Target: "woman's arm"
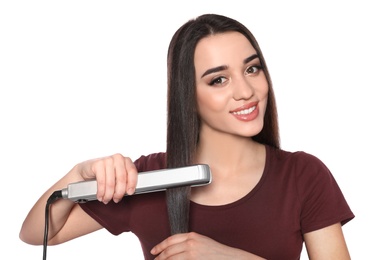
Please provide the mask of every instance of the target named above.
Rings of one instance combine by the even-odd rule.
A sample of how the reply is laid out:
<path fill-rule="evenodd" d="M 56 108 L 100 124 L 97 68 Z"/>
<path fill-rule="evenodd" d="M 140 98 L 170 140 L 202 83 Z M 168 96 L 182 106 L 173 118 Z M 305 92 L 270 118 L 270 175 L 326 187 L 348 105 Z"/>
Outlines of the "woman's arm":
<path fill-rule="evenodd" d="M 314 260 L 322 259 L 333 260 L 349 260 L 351 259 L 342 230 L 341 224 L 339 223 L 311 232 L 305 234 L 304 236 L 306 248 L 308 253 L 309 259 Z"/>
<path fill-rule="evenodd" d="M 31 209 L 23 223 L 19 235 L 21 240 L 27 243 L 35 245 L 43 245 L 45 220 L 45 209 L 47 201 L 50 196 L 54 191 L 61 190 L 71 183 L 92 179 L 97 179 L 97 199 L 103 203 L 107 203 L 111 200 L 119 202 L 125 194 L 133 194 L 137 183 L 137 170 L 130 158 L 117 154 L 107 157 L 86 161 L 76 165 L 74 168 L 44 193 Z M 50 208 L 50 215 L 48 237 L 48 244 L 59 244 L 80 236 L 87 234 L 102 228 L 100 225 L 87 214 L 73 201 L 61 199 L 54 202 Z"/>
<path fill-rule="evenodd" d="M 178 259 L 212 259 L 214 260 L 221 259 L 263 260 L 263 258 L 240 249 L 230 247 L 222 244 L 210 238 L 191 231 L 190 233 L 177 234 L 169 237 L 154 247 L 151 251 L 152 254 L 156 256 L 155 260 Z"/>

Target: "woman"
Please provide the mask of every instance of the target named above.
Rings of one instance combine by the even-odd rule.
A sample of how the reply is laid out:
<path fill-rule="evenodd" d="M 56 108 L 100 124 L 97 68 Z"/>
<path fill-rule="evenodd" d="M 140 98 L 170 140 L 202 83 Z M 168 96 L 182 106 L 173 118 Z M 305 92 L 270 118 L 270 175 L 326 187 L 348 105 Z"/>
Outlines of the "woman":
<path fill-rule="evenodd" d="M 254 37 L 245 26 L 234 20 L 220 15 L 206 14 L 185 23 L 173 36 L 168 53 L 168 118 L 167 151 L 140 157 L 133 163 L 131 159 L 119 154 L 83 162 L 77 165 L 53 186 L 39 199 L 26 217 L 20 233 L 20 239 L 31 244 L 43 244 L 44 208 L 50 194 L 65 187 L 70 183 L 90 179 L 98 179 L 97 200 L 83 204 L 76 204 L 68 200 L 58 200 L 53 204 L 49 231 L 48 244 L 59 244 L 103 228 L 116 235 L 130 230 L 140 239 L 145 259 L 200 259 L 299 259 L 304 241 L 310 259 L 350 259 L 341 226 L 354 217 L 335 180 L 325 165 L 318 158 L 303 152 L 288 152 L 280 149 L 276 107 L 270 76 L 264 58 Z M 162 192 L 123 197 L 125 193 L 133 194 L 136 184 L 138 172 L 196 164 L 209 164 L 213 175 L 213 181 L 210 185 L 192 188 L 177 188 Z"/>

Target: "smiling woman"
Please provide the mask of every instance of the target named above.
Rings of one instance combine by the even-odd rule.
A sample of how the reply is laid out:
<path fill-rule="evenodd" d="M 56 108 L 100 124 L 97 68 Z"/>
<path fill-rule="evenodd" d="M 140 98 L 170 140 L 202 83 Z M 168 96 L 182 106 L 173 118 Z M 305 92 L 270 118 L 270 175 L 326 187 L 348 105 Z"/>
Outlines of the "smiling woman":
<path fill-rule="evenodd" d="M 251 32 L 237 20 L 217 14 L 204 14 L 188 21 L 177 30 L 170 43 L 168 51 L 168 98 L 167 147 L 165 152 L 157 152 L 142 156 L 135 160 L 120 154 L 84 161 L 76 165 L 40 197 L 27 216 L 21 228 L 20 237 L 24 242 L 31 244 L 42 244 L 44 207 L 50 194 L 65 187 L 70 183 L 92 179 L 97 179 L 97 200 L 81 204 L 60 200 L 53 205 L 48 243 L 53 246 L 104 228 L 115 235 L 130 231 L 134 233 L 140 241 L 145 259 L 171 259 L 175 257 L 186 259 L 299 259 L 304 242 L 309 258 L 334 259 L 351 259 L 343 236 L 342 225 L 355 218 L 334 177 L 322 161 L 309 153 L 284 151 L 280 146 L 276 102 L 269 72 L 259 46 Z M 210 185 L 196 188 L 184 187 L 170 189 L 165 192 L 130 196 L 136 187 L 138 172 L 192 165 L 193 164 L 209 164 L 214 178 Z"/>
<path fill-rule="evenodd" d="M 214 128 L 213 131 L 229 132 L 248 137 L 257 135 L 262 130 L 264 123 L 264 117 L 267 104 L 268 92 L 268 82 L 261 65 L 260 59 L 255 50 L 245 36 L 237 32 L 229 32 L 213 35 L 202 39 L 197 45 L 195 51 L 196 91 L 198 109 L 202 123 L 201 133 L 208 131 L 208 127 Z"/>

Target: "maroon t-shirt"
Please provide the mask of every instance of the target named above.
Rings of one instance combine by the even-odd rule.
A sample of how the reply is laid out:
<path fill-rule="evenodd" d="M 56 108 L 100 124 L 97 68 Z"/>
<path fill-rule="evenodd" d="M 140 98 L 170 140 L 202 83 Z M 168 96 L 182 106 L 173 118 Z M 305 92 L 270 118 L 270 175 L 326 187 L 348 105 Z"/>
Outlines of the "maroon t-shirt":
<path fill-rule="evenodd" d="M 303 234 L 340 222 L 344 224 L 354 217 L 339 187 L 327 167 L 317 158 L 312 155 L 302 152 L 289 152 L 266 146 L 266 163 L 262 177 L 258 184 L 244 197 L 230 204 L 219 206 L 206 206 L 191 202 L 190 207 L 190 230 L 209 237 L 223 244 L 244 250 L 268 259 L 300 259 L 303 243 Z M 125 232 L 133 232 L 140 240 L 145 259 L 154 259 L 150 252 L 151 248 L 171 235 L 170 231 L 166 205 L 165 192 L 155 192 L 141 195 L 127 196 L 119 203 L 110 203 L 106 205 L 97 201 L 93 201 L 80 205 L 85 211 L 110 232 L 115 235 Z M 166 168 L 166 153 L 155 153 L 150 155 L 141 157 L 134 162 L 139 172 Z"/>

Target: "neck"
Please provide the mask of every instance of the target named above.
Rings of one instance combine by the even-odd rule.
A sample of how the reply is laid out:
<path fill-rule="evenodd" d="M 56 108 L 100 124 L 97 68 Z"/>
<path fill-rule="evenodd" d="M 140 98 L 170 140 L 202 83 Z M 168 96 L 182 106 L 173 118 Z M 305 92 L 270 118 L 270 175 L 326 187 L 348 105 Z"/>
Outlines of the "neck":
<path fill-rule="evenodd" d="M 226 169 L 226 172 L 239 172 L 239 169 L 252 167 L 259 161 L 264 150 L 264 146 L 254 141 L 249 137 L 245 137 L 214 131 L 208 131 L 208 134 L 201 131 L 197 151 L 197 157 L 196 159 L 197 163 L 202 163 L 209 164 L 211 167 L 221 169 L 221 170 Z"/>

